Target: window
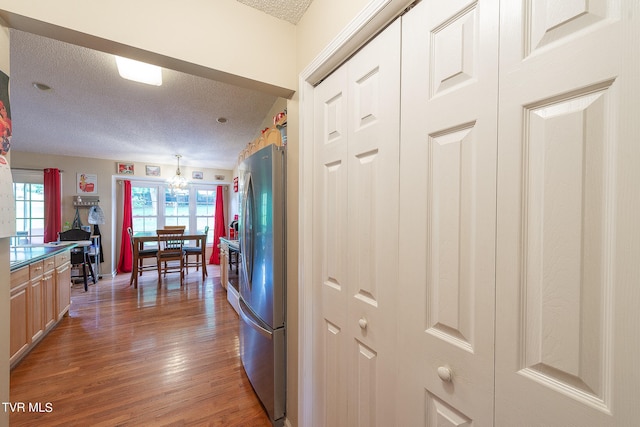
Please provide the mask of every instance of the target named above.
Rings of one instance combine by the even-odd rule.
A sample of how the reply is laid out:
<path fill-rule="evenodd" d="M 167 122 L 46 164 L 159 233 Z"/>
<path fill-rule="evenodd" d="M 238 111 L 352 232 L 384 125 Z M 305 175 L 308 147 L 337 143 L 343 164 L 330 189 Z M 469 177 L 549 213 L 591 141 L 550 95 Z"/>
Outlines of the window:
<path fill-rule="evenodd" d="M 174 193 L 166 187 L 164 191 L 165 197 L 165 218 L 164 225 L 183 225 L 188 229 L 193 229 L 190 223 L 190 195 L 192 188 L 184 192 L 178 192 Z"/>
<path fill-rule="evenodd" d="M 159 189 L 157 185 L 143 184 L 136 185 L 132 181 L 132 209 L 133 229 L 137 232 L 155 232 L 158 227 L 158 197 Z"/>
<path fill-rule="evenodd" d="M 216 185 L 192 184 L 187 191 L 174 193 L 163 183 L 139 181 L 132 181 L 132 206 L 133 228 L 135 232 L 152 232 L 167 225 L 183 225 L 189 230 L 204 230 L 205 226 L 209 226 L 207 241 L 212 243 L 216 196 Z"/>
<path fill-rule="evenodd" d="M 194 187 L 196 201 L 195 199 L 196 214 L 195 212 L 196 228 L 199 230 L 203 230 L 208 226 L 209 230 L 207 238 L 208 243 L 213 241 L 213 234 L 215 210 L 216 198 L 216 186 L 199 187 Z"/>
<path fill-rule="evenodd" d="M 16 171 L 12 171 L 14 180 L 13 187 L 15 198 L 16 222 L 16 236 L 11 238 L 11 245 L 40 244 L 44 243 L 44 192 L 43 177 L 42 173 L 35 173 Z"/>

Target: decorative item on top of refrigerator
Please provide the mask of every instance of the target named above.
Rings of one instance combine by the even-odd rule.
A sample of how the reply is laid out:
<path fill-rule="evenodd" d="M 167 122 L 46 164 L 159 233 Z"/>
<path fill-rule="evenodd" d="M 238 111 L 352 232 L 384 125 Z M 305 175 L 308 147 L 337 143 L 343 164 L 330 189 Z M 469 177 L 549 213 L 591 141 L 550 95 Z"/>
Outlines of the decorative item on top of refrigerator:
<path fill-rule="evenodd" d="M 274 426 L 283 426 L 285 410 L 285 377 L 286 373 L 285 356 L 286 324 L 285 301 L 286 290 L 285 267 L 285 147 L 271 144 L 259 150 L 245 159 L 239 167 L 242 189 L 239 235 L 241 257 L 240 266 L 239 313 L 242 320 L 240 328 L 240 349 L 243 366 L 257 395 L 263 404 Z"/>

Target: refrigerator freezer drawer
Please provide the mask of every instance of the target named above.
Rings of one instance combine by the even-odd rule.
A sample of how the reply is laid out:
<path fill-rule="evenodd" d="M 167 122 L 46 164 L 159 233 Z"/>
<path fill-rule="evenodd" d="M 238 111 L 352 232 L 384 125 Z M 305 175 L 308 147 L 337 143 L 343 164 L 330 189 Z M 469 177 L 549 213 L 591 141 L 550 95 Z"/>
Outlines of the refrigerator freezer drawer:
<path fill-rule="evenodd" d="M 285 412 L 285 383 L 286 379 L 285 364 L 285 328 L 279 328 L 273 331 L 265 324 L 255 317 L 241 297 L 239 303 L 239 311 L 241 319 L 240 334 L 240 348 L 242 361 L 244 368 L 255 391 L 266 410 L 274 426 L 283 425 Z"/>

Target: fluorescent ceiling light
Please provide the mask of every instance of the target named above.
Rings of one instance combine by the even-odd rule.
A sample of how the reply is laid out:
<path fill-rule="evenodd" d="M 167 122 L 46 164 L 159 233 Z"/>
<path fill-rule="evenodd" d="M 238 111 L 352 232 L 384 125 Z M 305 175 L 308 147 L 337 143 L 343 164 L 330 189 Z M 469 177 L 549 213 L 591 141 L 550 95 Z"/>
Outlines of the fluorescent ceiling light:
<path fill-rule="evenodd" d="M 116 56 L 116 61 L 119 73 L 121 77 L 127 79 L 147 84 L 158 86 L 162 85 L 162 76 L 160 67 L 122 57 Z"/>

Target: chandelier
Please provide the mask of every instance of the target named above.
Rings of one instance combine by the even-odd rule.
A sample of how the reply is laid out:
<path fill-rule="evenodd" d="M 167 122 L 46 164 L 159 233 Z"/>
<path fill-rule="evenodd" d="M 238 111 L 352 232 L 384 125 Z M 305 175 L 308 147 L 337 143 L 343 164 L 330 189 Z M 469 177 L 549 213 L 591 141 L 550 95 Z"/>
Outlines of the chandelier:
<path fill-rule="evenodd" d="M 189 184 L 187 180 L 181 174 L 180 165 L 179 163 L 182 156 L 178 154 L 174 156 L 177 158 L 177 164 L 178 164 L 175 176 L 174 176 L 168 181 L 168 185 L 172 192 L 182 192 L 186 190 Z"/>

